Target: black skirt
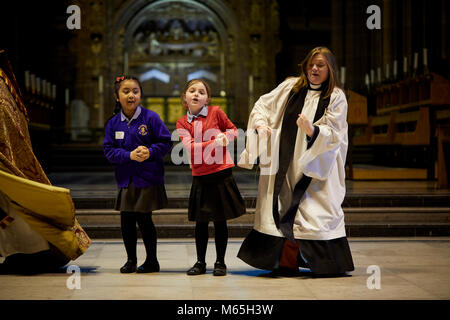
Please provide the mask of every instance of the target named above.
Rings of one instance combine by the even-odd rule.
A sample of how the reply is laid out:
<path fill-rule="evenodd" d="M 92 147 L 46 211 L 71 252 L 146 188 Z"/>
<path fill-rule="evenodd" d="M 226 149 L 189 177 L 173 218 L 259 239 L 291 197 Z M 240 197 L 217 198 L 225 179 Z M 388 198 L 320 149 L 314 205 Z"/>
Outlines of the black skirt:
<path fill-rule="evenodd" d="M 351 253 L 346 236 L 337 239 L 325 240 L 310 240 L 296 239 L 299 249 L 299 253 L 298 266 L 310 269 L 312 273 L 319 275 L 334 274 L 342 274 L 346 272 L 353 271 L 354 267 Z M 273 270 L 277 267 L 283 248 L 285 238 L 273 236 L 259 232 L 253 229 L 248 235 L 242 244 L 237 256 L 246 263 L 256 268 L 266 270 Z"/>
<path fill-rule="evenodd" d="M 189 221 L 205 222 L 212 221 L 223 221 L 239 217 L 246 213 L 245 203 L 240 193 L 236 183 L 232 175 L 232 169 L 230 168 L 215 173 L 202 176 L 193 176 L 192 184 L 189 201 L 188 216 Z"/>
<path fill-rule="evenodd" d="M 115 203 L 115 210 L 123 212 L 140 212 L 147 213 L 167 207 L 168 201 L 166 193 L 165 186 L 163 185 L 150 186 L 142 188 L 136 188 L 130 181 L 128 188 L 120 188 L 118 191 Z"/>

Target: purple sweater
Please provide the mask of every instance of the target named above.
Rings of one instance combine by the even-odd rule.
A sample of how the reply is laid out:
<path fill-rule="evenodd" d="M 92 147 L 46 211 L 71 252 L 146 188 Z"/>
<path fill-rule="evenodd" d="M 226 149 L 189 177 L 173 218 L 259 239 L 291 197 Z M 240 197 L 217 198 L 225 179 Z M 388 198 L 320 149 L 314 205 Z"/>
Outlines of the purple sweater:
<path fill-rule="evenodd" d="M 164 173 L 163 158 L 170 150 L 172 146 L 171 135 L 169 131 L 157 114 L 150 110 L 140 107 L 141 111 L 140 115 L 129 123 L 121 120 L 121 112 L 110 119 L 106 125 L 104 142 L 103 146 L 105 155 L 109 162 L 115 164 L 115 177 L 119 188 L 128 187 L 130 179 L 136 188 L 142 188 L 153 185 L 164 185 Z M 130 153 L 141 144 L 149 149 L 150 157 L 141 163 L 130 159 Z"/>

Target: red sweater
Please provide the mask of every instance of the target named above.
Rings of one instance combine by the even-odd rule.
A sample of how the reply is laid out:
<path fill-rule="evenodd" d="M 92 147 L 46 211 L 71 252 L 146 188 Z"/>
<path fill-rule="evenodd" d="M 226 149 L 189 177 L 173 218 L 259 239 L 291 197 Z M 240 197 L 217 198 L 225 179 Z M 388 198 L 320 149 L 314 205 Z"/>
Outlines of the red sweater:
<path fill-rule="evenodd" d="M 193 176 L 198 176 L 210 174 L 232 167 L 234 167 L 234 163 L 227 148 L 225 147 L 216 146 L 215 139 L 217 135 L 223 132 L 230 142 L 237 138 L 238 132 L 234 124 L 228 118 L 224 112 L 217 106 L 208 106 L 208 114 L 206 117 L 202 116 L 195 118 L 189 123 L 186 115 L 179 119 L 176 125 L 178 133 L 186 150 L 190 153 L 190 158 Z"/>

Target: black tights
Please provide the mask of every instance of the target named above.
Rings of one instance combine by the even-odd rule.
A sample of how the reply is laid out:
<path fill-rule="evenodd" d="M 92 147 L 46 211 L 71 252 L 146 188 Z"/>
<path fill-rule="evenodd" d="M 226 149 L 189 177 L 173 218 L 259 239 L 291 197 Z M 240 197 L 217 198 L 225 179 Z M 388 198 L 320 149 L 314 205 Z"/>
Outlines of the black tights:
<path fill-rule="evenodd" d="M 214 222 L 215 234 L 216 253 L 217 257 L 217 261 L 224 263 L 225 258 L 225 254 L 228 240 L 228 230 L 226 221 L 222 221 L 218 222 Z M 195 235 L 197 255 L 197 259 L 201 262 L 205 262 L 206 253 L 208 241 L 208 222 L 197 222 L 195 229 Z"/>
<path fill-rule="evenodd" d="M 122 235 L 128 259 L 137 262 L 137 255 L 136 251 L 137 241 L 137 236 L 136 223 L 137 223 L 141 232 L 147 256 L 145 262 L 151 263 L 153 262 L 157 262 L 157 253 L 156 249 L 157 245 L 157 234 L 155 226 L 153 222 L 151 213 L 127 212 L 121 212 L 121 225 Z"/>

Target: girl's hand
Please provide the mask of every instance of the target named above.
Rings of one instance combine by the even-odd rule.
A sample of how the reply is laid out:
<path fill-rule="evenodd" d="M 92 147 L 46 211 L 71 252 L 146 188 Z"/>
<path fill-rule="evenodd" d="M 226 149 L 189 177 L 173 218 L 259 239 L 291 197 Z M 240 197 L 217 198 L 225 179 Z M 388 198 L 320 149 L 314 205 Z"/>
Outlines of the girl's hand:
<path fill-rule="evenodd" d="M 148 159 L 150 155 L 148 148 L 144 146 L 140 146 L 138 147 L 130 153 L 130 159 L 133 160 L 140 162 L 144 161 Z"/>
<path fill-rule="evenodd" d="M 217 146 L 223 147 L 228 145 L 229 141 L 224 133 L 219 133 L 221 134 L 218 134 L 215 140 Z"/>
<path fill-rule="evenodd" d="M 311 123 L 303 114 L 299 114 L 298 116 L 299 116 L 296 122 L 298 127 L 303 131 L 311 138 L 314 132 L 314 127 Z"/>
<path fill-rule="evenodd" d="M 141 162 L 137 159 L 139 159 L 137 156 L 137 149 L 136 149 L 131 152 L 130 153 L 130 159 L 136 161 L 137 161 Z"/>
<path fill-rule="evenodd" d="M 137 149 L 137 156 L 144 160 L 141 161 L 143 161 L 148 159 L 150 155 L 148 148 L 144 146 L 139 146 Z"/>

